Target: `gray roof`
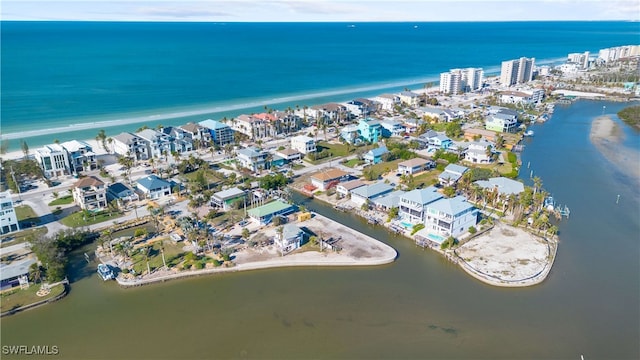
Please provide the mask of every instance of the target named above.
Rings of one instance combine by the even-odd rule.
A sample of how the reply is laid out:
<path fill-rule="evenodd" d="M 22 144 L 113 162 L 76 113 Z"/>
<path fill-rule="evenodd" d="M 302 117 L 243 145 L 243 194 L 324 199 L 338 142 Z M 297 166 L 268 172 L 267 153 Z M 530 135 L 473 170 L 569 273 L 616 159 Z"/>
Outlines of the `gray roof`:
<path fill-rule="evenodd" d="M 36 258 L 29 258 L 19 261 L 15 261 L 10 264 L 0 264 L 0 281 L 2 281 L 18 277 L 22 275 L 26 275 L 29 271 L 29 267 L 36 262 Z"/>
<path fill-rule="evenodd" d="M 380 146 L 380 147 L 372 149 L 366 154 L 371 156 L 376 157 L 380 156 L 389 152 L 386 146 Z"/>
<path fill-rule="evenodd" d="M 483 188 L 497 188 L 497 191 L 501 194 L 518 194 L 524 191 L 524 186 L 521 182 L 510 179 L 503 177 L 497 177 L 486 180 L 479 180 L 474 183 L 478 185 Z"/>
<path fill-rule="evenodd" d="M 170 183 L 166 181 L 161 179 L 154 175 L 150 175 L 146 177 L 138 180 L 137 182 L 138 186 L 141 186 L 149 190 L 154 189 L 162 188 L 163 187 L 170 186 Z"/>
<path fill-rule="evenodd" d="M 252 147 L 249 147 L 247 148 L 236 150 L 237 154 L 241 154 L 249 158 L 259 157 L 262 156 L 263 153 L 258 151 L 257 149 Z"/>
<path fill-rule="evenodd" d="M 474 207 L 471 203 L 467 202 L 466 198 L 462 196 L 457 196 L 453 198 L 444 198 L 434 202 L 428 205 L 428 208 L 436 210 L 452 216 L 460 213 L 470 208 Z"/>
<path fill-rule="evenodd" d="M 127 186 L 119 182 L 115 183 L 114 183 L 108 186 L 108 191 L 112 192 L 116 194 L 119 194 L 125 191 L 132 191 Z"/>
<path fill-rule="evenodd" d="M 236 187 L 234 187 L 221 191 L 217 192 L 212 195 L 216 197 L 223 200 L 237 197 L 246 195 L 244 191 Z"/>
<path fill-rule="evenodd" d="M 113 137 L 113 139 L 123 143 L 126 144 L 130 144 L 132 143 L 134 139 L 141 139 L 138 136 L 127 132 L 124 132 Z"/>
<path fill-rule="evenodd" d="M 401 190 L 397 190 L 383 196 L 379 197 L 374 200 L 374 204 L 388 208 L 394 207 L 398 207 L 401 198 L 406 192 Z"/>
<path fill-rule="evenodd" d="M 401 197 L 411 201 L 417 202 L 423 205 L 428 204 L 437 200 L 443 198 L 443 195 L 439 193 L 435 187 L 431 186 L 423 189 L 416 189 L 406 193 Z"/>
<path fill-rule="evenodd" d="M 448 172 L 456 174 L 464 174 L 468 169 L 469 168 L 460 165 L 454 164 L 450 164 L 445 168 L 445 172 Z"/>
<path fill-rule="evenodd" d="M 138 136 L 147 140 L 152 140 L 156 138 L 162 137 L 162 133 L 154 129 L 145 129 L 136 133 Z"/>
<path fill-rule="evenodd" d="M 290 239 L 299 236 L 302 231 L 298 226 L 292 223 L 288 223 L 284 225 L 283 226 L 283 230 L 282 235 L 284 239 Z"/>
<path fill-rule="evenodd" d="M 393 191 L 394 187 L 390 185 L 383 182 L 378 182 L 370 185 L 357 188 L 351 191 L 351 193 L 359 196 L 364 198 L 371 199 L 380 196 L 389 192 Z"/>

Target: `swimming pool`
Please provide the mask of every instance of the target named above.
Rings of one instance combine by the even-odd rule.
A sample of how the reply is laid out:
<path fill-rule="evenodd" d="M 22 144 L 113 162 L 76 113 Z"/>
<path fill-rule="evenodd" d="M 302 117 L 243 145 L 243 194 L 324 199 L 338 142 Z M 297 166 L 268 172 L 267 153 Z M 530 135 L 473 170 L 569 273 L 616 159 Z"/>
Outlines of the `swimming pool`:
<path fill-rule="evenodd" d="M 445 240 L 445 238 L 439 235 L 429 233 L 427 236 L 430 240 L 432 240 L 437 243 L 440 244 Z"/>
<path fill-rule="evenodd" d="M 408 229 L 413 227 L 413 224 L 408 222 L 400 222 L 400 224 L 404 227 Z"/>

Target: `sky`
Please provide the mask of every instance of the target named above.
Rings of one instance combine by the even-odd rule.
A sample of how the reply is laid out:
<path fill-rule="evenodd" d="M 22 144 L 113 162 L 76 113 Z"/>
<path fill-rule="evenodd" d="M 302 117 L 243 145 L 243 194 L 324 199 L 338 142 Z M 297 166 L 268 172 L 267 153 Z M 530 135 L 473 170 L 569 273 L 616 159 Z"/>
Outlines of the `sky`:
<path fill-rule="evenodd" d="M 1 0 L 0 5 L 0 19 L 5 20 L 74 20 L 97 21 L 193 21 L 218 22 L 334 22 L 397 21 L 401 22 L 442 21 L 517 21 L 540 20 L 627 20 L 640 21 L 640 0 L 429 0 L 198 0 L 130 0 L 126 1 L 82 0 Z"/>

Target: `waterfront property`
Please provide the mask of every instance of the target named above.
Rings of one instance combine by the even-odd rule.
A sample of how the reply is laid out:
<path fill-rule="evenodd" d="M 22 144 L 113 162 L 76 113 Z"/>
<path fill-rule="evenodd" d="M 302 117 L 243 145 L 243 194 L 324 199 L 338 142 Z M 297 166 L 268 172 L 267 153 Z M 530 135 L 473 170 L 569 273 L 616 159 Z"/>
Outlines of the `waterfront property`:
<path fill-rule="evenodd" d="M 107 195 L 106 197 L 107 190 L 103 181 L 93 176 L 85 177 L 77 181 L 73 186 L 72 190 L 74 201 L 81 209 L 85 210 L 96 211 L 103 210 L 107 205 Z"/>
<path fill-rule="evenodd" d="M 383 157 L 384 155 L 389 153 L 388 149 L 384 146 L 380 146 L 380 147 L 369 150 L 368 152 L 364 154 L 363 158 L 366 164 L 377 164 L 382 162 L 383 161 Z"/>
<path fill-rule="evenodd" d="M 250 209 L 247 212 L 250 218 L 256 221 L 260 224 L 265 225 L 269 224 L 272 220 L 274 216 L 285 215 L 291 213 L 296 210 L 294 206 L 286 203 L 279 200 L 276 200 L 264 205 Z"/>
<path fill-rule="evenodd" d="M 83 141 L 71 140 L 60 144 L 67 153 L 67 157 L 70 164 L 70 173 L 76 174 L 80 171 L 95 169 L 97 165 L 96 155 L 90 145 Z"/>
<path fill-rule="evenodd" d="M 30 255 L 29 257 L 11 262 L 10 264 L 0 263 L 0 290 L 3 290 L 24 284 L 28 284 L 28 279 L 29 269 L 31 265 L 37 263 L 37 259 Z"/>
<path fill-rule="evenodd" d="M 246 192 L 236 187 L 235 187 L 214 193 L 211 198 L 211 206 L 220 208 L 226 211 L 231 209 L 234 203 L 239 201 L 243 203 L 246 198 Z"/>
<path fill-rule="evenodd" d="M 212 140 L 210 129 L 198 124 L 190 122 L 179 127 L 192 139 L 192 142 L 199 141 L 201 145 L 207 146 L 211 144 Z M 233 138 L 233 134 L 232 136 L 231 141 Z"/>
<path fill-rule="evenodd" d="M 509 109 L 500 109 L 494 113 L 489 115 L 485 120 L 485 129 L 493 131 L 507 133 L 514 133 L 517 129 L 517 112 Z"/>
<path fill-rule="evenodd" d="M 150 157 L 145 140 L 139 136 L 126 132 L 122 133 L 112 137 L 113 141 L 112 144 L 114 153 L 123 156 L 131 157 L 135 160 L 146 160 Z"/>
<path fill-rule="evenodd" d="M 377 102 L 380 106 L 381 110 L 391 111 L 394 110 L 395 106 L 399 105 L 400 103 L 400 98 L 398 95 L 394 94 L 382 94 L 373 98 L 373 100 Z"/>
<path fill-rule="evenodd" d="M 47 178 L 54 178 L 70 174 L 68 155 L 65 149 L 60 144 L 51 144 L 35 150 L 34 155 L 35 155 L 35 159 L 43 171 L 44 176 Z"/>
<path fill-rule="evenodd" d="M 502 195 L 521 194 L 524 190 L 524 184 L 518 181 L 510 179 L 503 177 L 496 177 L 485 180 L 479 180 L 474 183 L 484 189 L 492 189 Z"/>
<path fill-rule="evenodd" d="M 233 143 L 234 139 L 234 130 L 226 124 L 215 120 L 209 119 L 202 121 L 198 124 L 208 130 L 208 136 L 213 144 L 219 146 L 223 146 L 227 144 Z M 203 137 L 203 139 L 207 137 Z"/>
<path fill-rule="evenodd" d="M 168 137 L 168 139 L 171 153 L 175 152 L 180 153 L 188 152 L 194 150 L 194 146 L 193 141 L 189 133 L 178 127 L 170 126 L 166 126 L 168 127 L 163 127 L 158 131 Z M 168 152 L 162 155 L 166 155 Z"/>
<path fill-rule="evenodd" d="M 466 129 L 464 133 L 464 138 L 469 141 L 473 141 L 479 138 L 483 138 L 489 141 L 495 141 L 497 136 L 496 132 L 489 130 L 472 128 L 470 129 Z"/>
<path fill-rule="evenodd" d="M 411 91 L 403 91 L 398 94 L 401 103 L 402 103 L 408 106 L 413 107 L 417 106 L 419 101 L 419 95 Z"/>
<path fill-rule="evenodd" d="M 353 190 L 360 187 L 364 186 L 368 185 L 367 184 L 360 180 L 351 180 L 353 181 L 349 181 L 337 184 L 336 188 L 336 192 L 341 196 L 343 197 L 347 197 L 351 192 Z"/>
<path fill-rule="evenodd" d="M 373 184 L 357 188 L 351 191 L 351 202 L 360 207 L 374 199 L 382 196 L 393 191 L 394 187 L 390 185 L 383 182 L 378 182 Z"/>
<path fill-rule="evenodd" d="M 151 199 L 158 199 L 167 196 L 171 195 L 171 184 L 165 180 L 161 179 L 154 175 L 150 175 L 137 181 L 136 187 L 146 198 Z"/>
<path fill-rule="evenodd" d="M 276 235 L 274 239 L 274 243 L 278 248 L 281 254 L 284 255 L 300 247 L 303 241 L 304 232 L 296 225 L 292 223 L 288 223 L 282 226 L 282 231 L 280 232 L 276 231 Z"/>
<path fill-rule="evenodd" d="M 172 142 L 170 136 L 154 129 L 145 129 L 136 133 L 138 137 L 143 139 L 146 145 L 149 156 L 155 158 L 160 158 L 172 152 Z"/>
<path fill-rule="evenodd" d="M 425 218 L 426 205 L 443 198 L 443 195 L 439 193 L 435 187 L 429 187 L 424 189 L 416 189 L 406 193 L 400 197 L 399 202 L 398 216 L 404 221 L 413 224 L 423 223 Z"/>
<path fill-rule="evenodd" d="M 14 208 L 12 199 L 10 193 L 7 191 L 3 192 L 0 192 L 0 226 L 1 234 L 5 234 L 16 231 L 20 230 L 19 222 Z"/>
<path fill-rule="evenodd" d="M 349 177 L 348 173 L 339 169 L 333 168 L 327 168 L 315 173 L 310 176 L 311 184 L 312 186 L 321 191 L 324 191 L 331 188 L 335 186 Z"/>
<path fill-rule="evenodd" d="M 464 160 L 474 163 L 483 164 L 487 164 L 493 161 L 493 154 L 494 144 L 484 139 L 479 139 L 481 140 L 471 142 L 467 144 L 467 149 L 463 152 Z"/>
<path fill-rule="evenodd" d="M 400 198 L 406 194 L 406 192 L 402 190 L 396 190 L 379 197 L 372 200 L 372 203 L 375 208 L 379 210 L 389 212 L 393 207 L 399 207 L 400 202 Z"/>
<path fill-rule="evenodd" d="M 438 179 L 440 184 L 444 186 L 451 186 L 455 184 L 469 168 L 459 165 L 453 164 L 449 164 L 439 176 Z"/>
<path fill-rule="evenodd" d="M 452 236 L 457 237 L 464 233 L 472 226 L 476 226 L 479 211 L 462 196 L 457 196 L 453 198 L 443 198 L 428 204 L 425 213 L 425 228 L 431 233 L 447 237 Z"/>
<path fill-rule="evenodd" d="M 116 200 L 117 201 L 133 201 L 138 200 L 138 195 L 134 191 L 124 184 L 119 182 L 108 185 L 106 194 L 108 201 Z"/>
<path fill-rule="evenodd" d="M 413 159 L 408 160 L 398 163 L 398 170 L 397 168 L 398 173 L 405 175 L 410 175 L 418 173 L 427 169 L 435 166 L 435 162 L 418 157 Z"/>

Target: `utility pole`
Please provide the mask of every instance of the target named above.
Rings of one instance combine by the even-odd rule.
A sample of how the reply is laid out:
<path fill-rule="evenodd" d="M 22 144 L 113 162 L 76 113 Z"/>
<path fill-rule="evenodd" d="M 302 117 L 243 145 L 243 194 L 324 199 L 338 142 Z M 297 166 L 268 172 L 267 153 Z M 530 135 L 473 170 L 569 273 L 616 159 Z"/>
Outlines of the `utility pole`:
<path fill-rule="evenodd" d="M 16 187 L 17 188 L 20 202 L 22 201 L 21 196 L 20 186 L 19 185 L 16 180 L 15 175 L 13 168 L 13 166 L 11 166 L 11 172 L 12 178 Z"/>

